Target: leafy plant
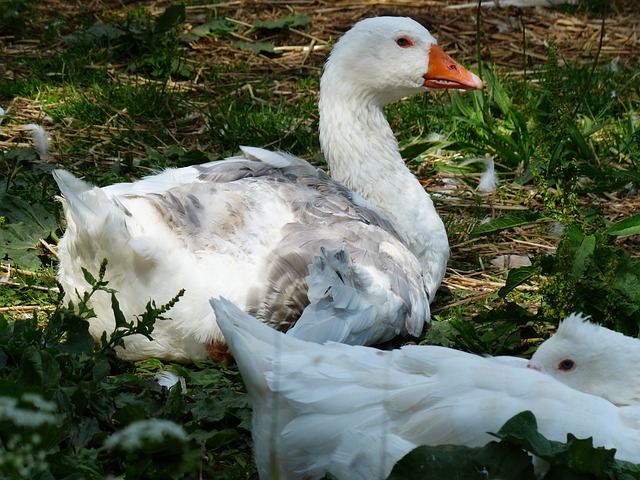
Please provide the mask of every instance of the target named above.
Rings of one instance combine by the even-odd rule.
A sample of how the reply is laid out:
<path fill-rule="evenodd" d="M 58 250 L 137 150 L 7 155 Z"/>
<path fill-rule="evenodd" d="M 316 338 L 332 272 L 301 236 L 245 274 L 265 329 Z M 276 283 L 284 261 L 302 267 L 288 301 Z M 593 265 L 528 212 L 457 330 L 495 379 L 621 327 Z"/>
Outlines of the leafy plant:
<path fill-rule="evenodd" d="M 26 165 L 30 164 L 36 160 L 38 156 L 34 148 L 30 147 L 29 148 L 11 149 L 4 152 L 0 152 L 0 170 L 3 174 L 3 180 L 0 180 L 0 189 L 7 193 L 11 189 L 17 175 Z"/>
<path fill-rule="evenodd" d="M 503 355 L 509 354 L 513 355 L 529 353 L 521 350 L 526 346 L 526 340 L 540 337 L 533 325 L 535 317 L 525 309 L 515 303 L 507 303 L 499 308 L 489 311 L 481 312 L 473 317 L 471 322 L 460 318 L 451 320 L 451 325 L 458 334 L 458 348 L 482 354 Z"/>
<path fill-rule="evenodd" d="M 510 97 L 493 72 L 486 66 L 482 64 L 481 71 L 484 79 L 487 83 L 489 94 L 482 91 L 470 92 L 471 104 L 464 101 L 460 93 L 456 92 L 451 96 L 452 104 L 452 113 L 460 124 L 468 126 L 470 135 L 469 142 L 462 142 L 465 147 L 474 149 L 478 153 L 483 153 L 487 151 L 498 158 L 507 165 L 513 168 L 525 169 L 529 166 L 535 147 L 534 139 L 524 113 L 514 105 Z"/>
<path fill-rule="evenodd" d="M 208 36 L 217 37 L 225 37 L 237 29 L 238 25 L 231 22 L 225 19 L 216 19 L 193 28 L 189 33 L 187 39 L 197 39 Z"/>
<path fill-rule="evenodd" d="M 507 165 L 514 167 L 521 161 L 519 182 L 533 182 L 543 203 L 542 211 L 507 213 L 474 228 L 473 236 L 495 235 L 508 229 L 543 221 L 557 221 L 564 228 L 556 254 L 537 259 L 532 266 L 511 270 L 499 295 L 503 299 L 515 291 L 517 287 L 534 279 L 542 284 L 538 293 L 542 301 L 541 316 L 555 323 L 575 310 L 591 315 L 593 319 L 631 335 L 637 335 L 640 323 L 640 300 L 638 279 L 635 271 L 639 265 L 629 253 L 614 244 L 615 236 L 636 234 L 638 221 L 633 217 L 608 227 L 597 209 L 590 207 L 584 200 L 584 195 L 623 187 L 623 182 L 638 182 L 635 170 L 620 169 L 618 162 L 629 157 L 608 157 L 615 148 L 607 145 L 629 145 L 635 143 L 639 127 L 633 121 L 623 129 L 610 129 L 610 119 L 602 119 L 602 114 L 590 114 L 600 96 L 591 94 L 599 75 L 594 65 L 575 69 L 561 68 L 552 42 L 539 88 L 529 88 L 524 99 L 532 120 L 526 122 L 504 88 L 491 73 L 483 69 L 491 94 L 475 93 L 471 104 L 463 102 L 460 96 L 453 96 L 453 107 L 468 119 L 462 122 L 474 126 L 475 133 L 470 142 L 474 147 L 482 142 Z M 477 351 L 487 347 L 468 331 L 461 337 L 472 341 L 467 347 Z M 498 318 L 510 309 L 508 303 L 491 312 L 493 317 Z M 516 315 L 512 324 L 512 333 L 516 334 L 519 327 Z M 599 108 L 608 109 L 610 104 L 603 101 Z M 481 328 L 482 323 L 473 319 L 474 327 Z"/>
<path fill-rule="evenodd" d="M 92 287 L 76 305 L 60 306 L 46 318 L 11 321 L 0 315 L 0 460 L 0 476 L 7 478 L 67 478 L 74 476 L 99 479 L 111 475 L 120 475 L 127 479 L 152 478 L 224 478 L 228 475 L 247 478 L 253 471 L 247 433 L 250 423 L 250 410 L 244 389 L 237 373 L 212 364 L 203 370 L 192 372 L 178 365 L 169 366 L 184 376 L 190 391 L 184 393 L 180 383 L 170 388 L 162 387 L 148 376 L 153 370 L 166 368 L 159 362 L 145 364 L 137 375 L 135 365 L 117 360 L 114 348 L 122 348 L 124 338 L 130 335 L 144 335 L 151 338 L 155 321 L 163 321 L 162 316 L 179 297 L 160 307 L 150 303 L 136 321 L 126 321 L 119 308 L 115 292 L 109 290 L 104 278 L 105 263 L 96 279 L 87 271 L 85 277 Z M 105 334 L 97 345 L 88 330 L 91 319 L 95 316 L 89 305 L 91 297 L 98 289 L 111 292 L 116 327 L 109 339 Z"/>
<path fill-rule="evenodd" d="M 37 247 L 40 239 L 47 239 L 57 228 L 57 223 L 53 215 L 46 210 L 42 205 L 35 203 L 30 203 L 17 196 L 5 193 L 0 195 L 0 216 L 3 220 L 0 224 L 0 256 L 4 259 L 28 268 L 36 268 L 41 265 L 40 252 Z"/>
<path fill-rule="evenodd" d="M 590 316 L 595 321 L 631 336 L 637 336 L 640 330 L 640 270 L 640 260 L 631 257 L 627 251 L 614 245 L 614 238 L 591 226 L 574 224 L 565 228 L 556 253 L 539 258 L 535 265 L 511 270 L 507 278 L 506 285 L 499 293 L 504 298 L 519 285 L 527 282 L 534 277 L 542 276 L 540 291 L 543 301 L 540 313 L 545 317 L 554 322 L 565 317 L 574 312 L 580 312 Z M 498 311 L 494 311 L 493 315 L 499 317 Z M 635 225 L 634 221 L 625 224 Z"/>
<path fill-rule="evenodd" d="M 421 446 L 412 451 L 396 464 L 388 480 L 424 480 L 446 478 L 466 480 L 483 479 L 524 480 L 540 478 L 534 471 L 532 454 L 550 464 L 549 469 L 545 473 L 545 478 L 583 480 L 596 478 L 613 480 L 640 477 L 640 466 L 614 459 L 615 450 L 593 446 L 592 439 L 578 439 L 569 433 L 565 443 L 549 440 L 539 433 L 535 417 L 529 410 L 513 416 L 495 435 L 501 442 L 492 442 L 483 447 L 473 448 L 449 445 L 434 447 Z"/>
<path fill-rule="evenodd" d="M 606 191 L 623 187 L 623 180 L 636 182 L 639 178 L 630 172 L 616 172 L 619 159 L 610 155 L 619 145 L 627 156 L 628 146 L 636 144 L 639 132 L 637 122 L 626 123 L 623 128 L 609 129 L 610 119 L 590 112 L 597 106 L 598 111 L 610 109 L 614 103 L 609 94 L 603 105 L 595 105 L 604 95 L 592 95 L 599 82 L 606 81 L 606 71 L 596 71 L 597 62 L 587 67 L 560 68 L 555 46 L 551 41 L 547 63 L 541 73 L 540 86 L 527 83 L 517 104 L 490 68 L 482 65 L 481 71 L 490 92 L 477 91 L 463 96 L 456 92 L 451 97 L 451 112 L 455 117 L 461 136 L 466 138 L 453 144 L 479 154 L 490 153 L 502 164 L 516 171 L 518 183 L 524 184 L 532 182 L 538 187 L 548 216 L 564 223 L 579 220 L 581 213 L 579 204 L 580 194 L 587 191 Z"/>
<path fill-rule="evenodd" d="M 541 273 L 548 277 L 541 287 L 545 300 L 545 310 L 548 317 L 562 318 L 573 311 L 578 311 L 591 315 L 593 319 L 628 335 L 637 336 L 639 332 L 640 320 L 640 262 L 632 257 L 624 250 L 613 245 L 611 237 L 599 232 L 585 232 L 578 226 L 569 226 L 555 256 L 542 258 L 540 262 Z"/>

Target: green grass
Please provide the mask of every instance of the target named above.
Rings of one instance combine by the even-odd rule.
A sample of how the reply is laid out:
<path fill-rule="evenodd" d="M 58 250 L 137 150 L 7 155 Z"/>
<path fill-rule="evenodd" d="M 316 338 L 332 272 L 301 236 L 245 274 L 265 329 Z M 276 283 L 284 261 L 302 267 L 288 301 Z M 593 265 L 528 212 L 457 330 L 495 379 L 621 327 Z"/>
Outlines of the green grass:
<path fill-rule="evenodd" d="M 145 478 L 163 471 L 172 478 L 250 478 L 255 472 L 250 453 L 249 412 L 245 391 L 236 369 L 210 362 L 189 368 L 152 361 L 136 364 L 117 361 L 111 345 L 94 346 L 85 330 L 92 312 L 77 314 L 61 304 L 54 279 L 55 258 L 37 242 L 41 238 L 54 245 L 64 229 L 51 171 L 57 164 L 102 185 L 135 179 L 162 167 L 190 165 L 230 155 L 246 144 L 286 150 L 321 164 L 317 134 L 317 73 L 305 68 L 285 74 L 253 70 L 255 59 L 240 52 L 230 63 L 197 57 L 187 43 L 206 44 L 207 38 L 259 32 L 267 44 L 288 33 L 282 24 L 296 20 L 304 30 L 306 19 L 290 18 L 264 26 L 243 27 L 208 12 L 201 28 L 184 35 L 184 12 L 178 6 L 155 18 L 143 9 L 120 8 L 97 13 L 103 23 L 95 24 L 95 14 L 66 18 L 60 14 L 28 22 L 11 15 L 34 8 L 28 0 L 13 0 L 0 6 L 0 26 L 10 26 L 18 37 L 37 35 L 42 44 L 28 56 L 14 57 L 9 66 L 17 79 L 0 81 L 0 105 L 5 107 L 18 96 L 40 105 L 52 121 L 54 160 L 41 159 L 33 148 L 19 147 L 17 141 L 29 142 L 26 134 L 2 137 L 5 147 L 0 153 L 0 241 L 11 255 L 9 262 L 37 274 L 12 274 L 17 285 L 0 284 L 0 308 L 26 305 L 45 309 L 31 318 L 16 320 L 16 314 L 0 309 L 0 396 L 13 399 L 17 410 L 55 412 L 42 420 L 50 435 L 47 443 L 11 419 L 0 425 L 0 439 L 15 459 L 0 468 L 3 476 L 29 475 L 33 478 L 63 478 L 79 467 L 86 478 Z M 640 185 L 640 73 L 630 68 L 613 68 L 595 55 L 587 66 L 561 62 L 550 48 L 548 61 L 516 77 L 508 69 L 482 65 L 482 74 L 490 87 L 486 92 L 436 93 L 415 97 L 386 108 L 409 166 L 428 178 L 442 171 L 458 171 L 454 151 L 469 157 L 491 153 L 500 167 L 501 190 L 487 199 L 469 190 L 464 206 L 447 207 L 446 199 L 436 198 L 453 245 L 479 240 L 498 243 L 506 234 L 523 241 L 517 229 L 528 224 L 527 235 L 547 236 L 553 221 L 564 224 L 556 253 L 534 257 L 532 266 L 508 272 L 507 286 L 461 304 L 462 288 L 440 293 L 434 305 L 439 310 L 423 341 L 480 353 L 528 355 L 561 317 L 577 309 L 626 334 L 638 335 L 640 314 L 640 267 L 636 245 L 628 238 L 617 238 L 606 215 L 608 194 L 626 200 Z M 182 426 L 187 436 L 125 458 L 103 447 L 103 440 L 136 421 L 163 418 Z M 450 266 L 470 277 L 484 272 L 482 255 L 462 247 L 454 251 Z M 170 368 L 186 378 L 188 393 L 160 388 L 150 377 L 161 368 Z M 510 202 L 534 206 L 530 216 L 502 212 L 486 205 Z M 24 122 L 18 111 L 3 118 L 2 126 L 11 129 Z M 454 163 L 423 164 L 438 149 Z M 445 141 L 424 141 L 431 131 L 445 135 Z M 296 96 L 274 94 L 283 82 Z M 177 453 L 164 463 L 159 462 L 169 446 Z M 149 324 L 163 312 L 150 306 Z M 497 216 L 488 224 L 481 224 L 485 216 Z M 632 217 L 630 230 L 640 226 Z"/>

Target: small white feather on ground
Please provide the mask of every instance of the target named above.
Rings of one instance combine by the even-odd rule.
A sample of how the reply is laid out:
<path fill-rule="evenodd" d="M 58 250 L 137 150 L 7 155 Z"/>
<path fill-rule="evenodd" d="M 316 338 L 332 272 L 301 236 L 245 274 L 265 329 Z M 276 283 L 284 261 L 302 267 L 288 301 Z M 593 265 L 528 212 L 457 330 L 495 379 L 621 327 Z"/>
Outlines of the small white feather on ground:
<path fill-rule="evenodd" d="M 28 124 L 23 127 L 23 129 L 30 132 L 31 134 L 35 149 L 41 157 L 48 155 L 50 150 L 50 141 L 47 133 L 45 129 L 39 125 L 35 124 Z"/>
<path fill-rule="evenodd" d="M 479 192 L 490 192 L 495 191 L 499 179 L 495 171 L 495 165 L 493 157 L 489 156 L 485 157 L 480 157 L 466 160 L 460 163 L 459 168 L 474 163 L 485 163 L 485 169 L 481 176 L 477 189 Z"/>

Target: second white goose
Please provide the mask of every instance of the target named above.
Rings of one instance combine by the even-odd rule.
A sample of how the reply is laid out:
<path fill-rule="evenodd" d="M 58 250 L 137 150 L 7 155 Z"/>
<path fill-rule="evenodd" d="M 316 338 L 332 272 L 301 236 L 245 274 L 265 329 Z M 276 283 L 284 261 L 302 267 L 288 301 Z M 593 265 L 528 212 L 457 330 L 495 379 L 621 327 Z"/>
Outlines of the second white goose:
<path fill-rule="evenodd" d="M 252 429 L 255 459 L 261 479 L 321 479 L 328 473 L 339 479 L 361 480 L 386 479 L 397 461 L 419 445 L 449 445 L 482 446 L 496 439 L 489 432 L 498 432 L 505 422 L 518 413 L 528 410 L 535 415 L 540 433 L 552 440 L 565 442 L 570 432 L 578 438 L 593 438 L 593 445 L 616 449 L 615 458 L 640 463 L 640 408 L 636 406 L 619 407 L 603 398 L 576 390 L 543 373 L 525 368 L 527 360 L 511 357 L 484 357 L 444 347 L 425 345 L 410 345 L 391 351 L 328 342 L 322 345 L 302 341 L 268 328 L 224 299 L 212 299 L 211 303 L 244 380 L 253 408 Z"/>

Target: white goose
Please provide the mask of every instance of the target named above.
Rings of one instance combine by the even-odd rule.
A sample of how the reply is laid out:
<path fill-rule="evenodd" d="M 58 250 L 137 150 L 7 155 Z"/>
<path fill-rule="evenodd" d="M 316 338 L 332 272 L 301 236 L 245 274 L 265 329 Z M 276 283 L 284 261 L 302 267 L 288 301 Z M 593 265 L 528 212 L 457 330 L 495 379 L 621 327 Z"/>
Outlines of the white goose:
<path fill-rule="evenodd" d="M 108 285 L 117 291 L 122 311 L 130 318 L 141 311 L 150 299 L 163 304 L 184 287 L 186 294 L 167 314 L 173 320 L 156 322 L 152 343 L 145 338 L 129 337 L 120 355 L 131 360 L 153 357 L 184 361 L 207 356 L 207 346 L 224 341 L 207 300 L 213 296 L 224 296 L 267 323 L 284 330 L 302 316 L 293 334 L 309 340 L 376 344 L 403 332 L 418 336 L 430 318 L 429 304 L 444 276 L 449 250 L 446 232 L 430 198 L 402 160 L 395 138 L 382 110 L 386 104 L 431 88 L 481 89 L 481 80 L 448 57 L 425 28 L 409 18 L 380 17 L 360 21 L 336 43 L 321 80 L 320 111 L 320 139 L 333 179 L 301 159 L 282 153 L 243 147 L 244 156 L 198 166 L 168 170 L 140 181 L 97 188 L 60 169 L 53 174 L 63 194 L 67 229 L 58 246 L 59 268 L 58 277 L 70 301 L 88 289 L 81 268 L 96 272 L 103 257 L 108 259 Z M 115 328 L 109 295 L 98 291 L 91 304 L 97 315 L 89 329 L 96 339 Z M 321 286 L 343 271 L 357 288 L 344 288 L 339 298 Z M 306 278 L 313 260 L 316 285 L 308 285 Z"/>
<path fill-rule="evenodd" d="M 386 479 L 394 464 L 410 451 L 420 445 L 453 445 L 482 446 L 496 439 L 487 432 L 497 432 L 509 418 L 528 409 L 536 416 L 540 432 L 549 439 L 565 442 L 569 432 L 580 438 L 593 437 L 593 445 L 616 449 L 615 458 L 640 463 L 640 407 L 619 407 L 600 397 L 580 392 L 540 372 L 525 368 L 522 360 L 509 357 L 483 357 L 438 346 L 406 346 L 398 350 L 382 351 L 368 347 L 331 343 L 322 345 L 303 341 L 268 328 L 226 300 L 211 300 L 217 319 L 240 370 L 252 403 L 254 452 L 260 478 L 299 479 L 320 479 L 328 472 L 339 479 Z"/>
<path fill-rule="evenodd" d="M 640 340 L 611 330 L 591 322 L 586 318 L 578 314 L 572 314 L 561 322 L 555 334 L 539 346 L 529 362 L 528 367 L 549 375 L 575 389 L 602 397 L 617 405 L 640 405 Z"/>

